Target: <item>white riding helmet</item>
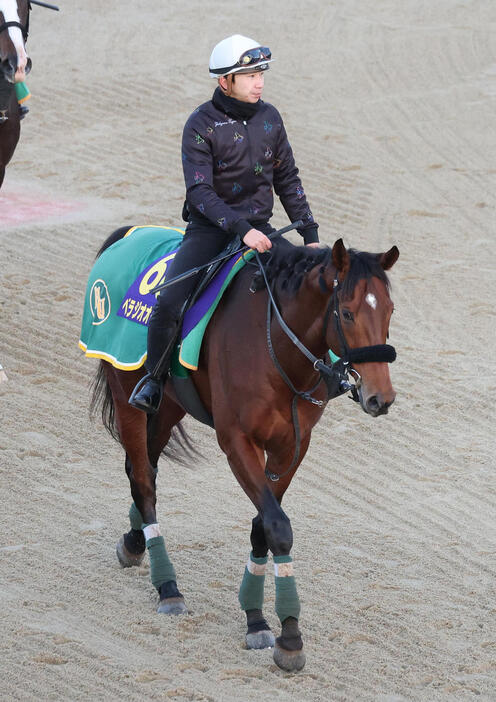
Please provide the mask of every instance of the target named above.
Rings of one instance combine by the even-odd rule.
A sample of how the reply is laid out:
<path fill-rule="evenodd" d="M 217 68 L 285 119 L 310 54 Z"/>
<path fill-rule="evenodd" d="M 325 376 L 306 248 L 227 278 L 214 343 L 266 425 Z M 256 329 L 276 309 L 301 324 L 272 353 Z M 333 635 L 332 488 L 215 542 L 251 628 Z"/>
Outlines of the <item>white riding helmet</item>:
<path fill-rule="evenodd" d="M 241 35 L 233 35 L 223 40 L 216 45 L 211 53 L 209 65 L 210 76 L 214 78 L 219 78 L 226 75 L 239 72 L 250 72 L 266 70 L 269 68 L 268 64 L 272 61 L 270 48 L 262 46 L 254 40 Z"/>

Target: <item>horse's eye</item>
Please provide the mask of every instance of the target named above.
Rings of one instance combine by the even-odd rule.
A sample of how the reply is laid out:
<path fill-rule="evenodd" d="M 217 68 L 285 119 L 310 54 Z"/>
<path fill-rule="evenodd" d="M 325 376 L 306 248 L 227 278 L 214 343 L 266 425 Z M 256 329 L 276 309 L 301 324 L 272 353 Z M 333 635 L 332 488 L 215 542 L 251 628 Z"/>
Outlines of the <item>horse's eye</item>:
<path fill-rule="evenodd" d="M 344 320 L 349 321 L 353 321 L 354 317 L 353 318 L 353 313 L 348 310 L 343 310 L 343 311 L 342 315 Z"/>

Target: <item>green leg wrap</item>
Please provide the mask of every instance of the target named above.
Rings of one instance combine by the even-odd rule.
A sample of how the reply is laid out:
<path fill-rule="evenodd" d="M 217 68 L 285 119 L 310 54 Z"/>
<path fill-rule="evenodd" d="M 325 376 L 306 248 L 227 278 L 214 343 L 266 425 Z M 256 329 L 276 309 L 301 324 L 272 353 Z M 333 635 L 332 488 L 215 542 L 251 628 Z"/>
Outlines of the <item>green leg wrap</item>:
<path fill-rule="evenodd" d="M 279 577 L 275 576 L 276 596 L 275 608 L 281 624 L 289 617 L 299 618 L 300 612 L 300 601 L 297 593 L 295 577 L 293 576 Z M 274 563 L 278 564 L 285 563 L 291 563 L 293 559 L 289 556 L 274 556 Z"/>
<path fill-rule="evenodd" d="M 152 583 L 158 590 L 162 584 L 171 581 L 176 581 L 176 574 L 173 566 L 169 558 L 165 545 L 163 536 L 157 536 L 146 541 L 146 546 L 149 552 L 151 576 Z"/>
<path fill-rule="evenodd" d="M 264 587 L 265 575 L 256 575 L 250 572 L 246 565 L 238 596 L 241 608 L 245 611 L 253 609 L 262 609 L 264 600 Z M 252 553 L 250 555 L 250 561 L 258 565 L 266 565 L 268 556 L 261 558 L 254 557 Z"/>
<path fill-rule="evenodd" d="M 15 83 L 15 87 L 16 95 L 18 102 L 21 103 L 25 101 L 31 97 L 31 94 L 27 86 L 23 81 L 19 83 Z"/>
<path fill-rule="evenodd" d="M 129 517 L 131 528 L 135 530 L 141 530 L 143 523 L 143 519 L 141 514 L 134 502 L 133 502 L 130 508 L 129 513 Z"/>

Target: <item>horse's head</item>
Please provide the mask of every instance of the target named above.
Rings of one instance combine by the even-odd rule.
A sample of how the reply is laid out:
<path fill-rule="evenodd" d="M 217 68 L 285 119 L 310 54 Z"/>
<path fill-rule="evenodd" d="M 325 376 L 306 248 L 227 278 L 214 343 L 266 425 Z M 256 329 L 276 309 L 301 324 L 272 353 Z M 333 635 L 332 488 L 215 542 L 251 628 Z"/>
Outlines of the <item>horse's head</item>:
<path fill-rule="evenodd" d="M 389 333 L 389 323 L 394 308 L 389 293 L 389 282 L 385 272 L 391 268 L 399 257 L 399 251 L 395 245 L 388 252 L 375 254 L 346 249 L 341 238 L 333 245 L 331 257 L 332 264 L 325 267 L 322 272 L 326 286 L 334 291 L 330 303 L 326 335 L 327 345 L 339 356 L 349 360 L 351 371 L 358 379 L 359 398 L 363 410 L 374 417 L 387 413 L 395 398 L 395 393 L 390 380 L 389 364 L 395 357 L 394 349 L 386 344 Z"/>
<path fill-rule="evenodd" d="M 10 83 L 23 81 L 31 68 L 31 59 L 27 56 L 25 45 L 28 33 L 30 5 L 29 0 L 0 0 L 0 71 Z"/>

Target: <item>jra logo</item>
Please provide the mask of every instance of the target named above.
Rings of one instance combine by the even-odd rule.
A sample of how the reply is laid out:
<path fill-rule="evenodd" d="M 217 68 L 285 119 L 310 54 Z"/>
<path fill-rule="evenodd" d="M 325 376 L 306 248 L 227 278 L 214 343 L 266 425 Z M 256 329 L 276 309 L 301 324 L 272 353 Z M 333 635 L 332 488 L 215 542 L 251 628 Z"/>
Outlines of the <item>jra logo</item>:
<path fill-rule="evenodd" d="M 98 279 L 94 283 L 91 289 L 89 297 L 91 313 L 93 318 L 92 325 L 99 325 L 106 321 L 110 314 L 111 306 L 109 293 L 106 284 L 102 279 Z"/>

